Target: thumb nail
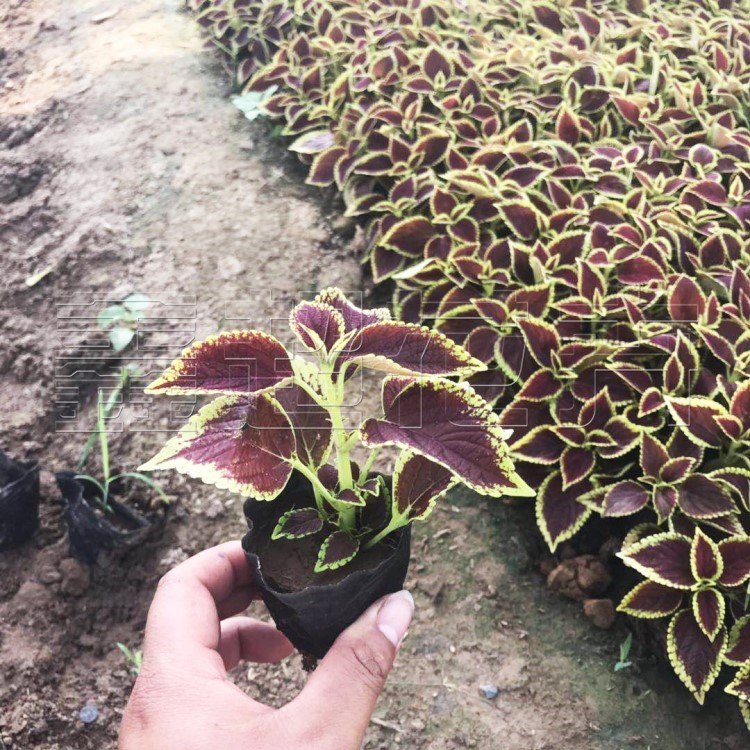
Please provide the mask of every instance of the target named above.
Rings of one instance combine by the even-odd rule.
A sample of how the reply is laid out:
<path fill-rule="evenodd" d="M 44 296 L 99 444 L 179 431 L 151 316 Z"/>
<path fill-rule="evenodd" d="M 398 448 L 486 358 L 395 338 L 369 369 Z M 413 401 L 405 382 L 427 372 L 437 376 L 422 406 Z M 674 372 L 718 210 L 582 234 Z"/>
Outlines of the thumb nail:
<path fill-rule="evenodd" d="M 397 649 L 403 639 L 411 622 L 414 611 L 414 603 L 412 595 L 407 590 L 402 590 L 387 597 L 378 612 L 376 622 L 378 629 Z"/>

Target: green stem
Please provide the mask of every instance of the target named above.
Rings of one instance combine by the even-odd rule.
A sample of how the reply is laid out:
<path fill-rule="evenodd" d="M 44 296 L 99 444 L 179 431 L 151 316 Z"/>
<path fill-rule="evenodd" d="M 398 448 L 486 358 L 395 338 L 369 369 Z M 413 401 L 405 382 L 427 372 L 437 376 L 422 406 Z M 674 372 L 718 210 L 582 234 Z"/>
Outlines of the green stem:
<path fill-rule="evenodd" d="M 327 517 L 327 513 L 323 505 L 323 499 L 332 500 L 332 497 L 329 491 L 321 482 L 316 473 L 305 464 L 297 459 L 291 461 L 292 466 L 307 478 L 311 483 L 315 491 L 315 499 L 317 507 L 323 517 Z"/>
<path fill-rule="evenodd" d="M 349 436 L 344 424 L 341 410 L 340 399 L 335 392 L 335 388 L 331 385 L 328 409 L 331 420 L 332 430 L 332 438 L 335 446 L 338 469 L 340 489 L 352 489 L 353 481 L 349 456 Z"/>
<path fill-rule="evenodd" d="M 365 544 L 363 548 L 368 549 L 376 545 L 394 531 L 408 523 L 408 520 L 400 516 L 396 516 L 391 519 L 388 525 Z"/>
<path fill-rule="evenodd" d="M 94 445 L 100 437 L 99 433 L 101 429 L 101 417 L 108 418 L 113 410 L 119 396 L 129 379 L 129 373 L 127 368 L 123 367 L 121 371 L 119 381 L 107 399 L 106 403 L 102 404 L 100 393 L 97 397 L 97 429 L 91 432 L 85 444 L 77 465 L 77 471 L 82 471 L 86 464 L 89 456 Z"/>
<path fill-rule="evenodd" d="M 100 394 L 98 397 L 98 419 L 97 417 L 98 424 L 102 465 L 103 473 L 106 484 L 107 490 L 109 489 L 110 473 L 110 469 L 109 452 L 107 434 L 107 425 L 105 419 L 105 405 Z"/>
<path fill-rule="evenodd" d="M 354 484 L 348 446 L 348 436 L 344 427 L 340 407 L 336 406 L 329 409 L 332 425 L 332 432 L 337 461 L 340 490 L 353 489 Z M 347 508 L 339 510 L 339 527 L 348 530 L 353 530 L 356 522 L 356 508 Z"/>
<path fill-rule="evenodd" d="M 382 445 L 372 449 L 371 450 L 367 459 L 361 470 L 359 482 L 362 483 L 366 482 L 369 474 L 376 459 L 382 449 Z"/>
<path fill-rule="evenodd" d="M 297 375 L 294 379 L 294 384 L 306 392 L 313 400 L 317 404 L 323 408 L 327 409 L 328 408 L 321 400 L 321 395 L 305 382 L 304 381 L 301 376 Z"/>

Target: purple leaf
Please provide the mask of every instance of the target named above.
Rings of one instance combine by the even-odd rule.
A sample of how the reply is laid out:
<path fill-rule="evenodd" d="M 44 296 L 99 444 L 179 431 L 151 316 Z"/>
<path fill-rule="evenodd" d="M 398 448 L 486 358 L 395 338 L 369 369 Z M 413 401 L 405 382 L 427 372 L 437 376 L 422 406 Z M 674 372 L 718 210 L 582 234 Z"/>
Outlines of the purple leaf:
<path fill-rule="evenodd" d="M 689 439 L 699 446 L 710 448 L 718 448 L 727 439 L 716 420 L 716 416 L 726 416 L 727 412 L 723 407 L 707 398 L 694 396 L 689 398 L 667 398 L 666 403 L 677 425 Z"/>
<path fill-rule="evenodd" d="M 708 203 L 714 205 L 722 206 L 726 205 L 728 199 L 727 194 L 723 186 L 717 182 L 705 180 L 692 187 L 691 191 Z"/>
<path fill-rule="evenodd" d="M 711 582 L 715 581 L 722 571 L 723 563 L 719 549 L 715 543 L 699 529 L 697 529 L 692 542 L 691 551 L 691 565 L 694 577 L 696 581 L 707 582 Z"/>
<path fill-rule="evenodd" d="M 537 523 L 552 552 L 562 542 L 572 537 L 583 525 L 592 513 L 592 509 L 577 500 L 591 488 L 589 480 L 585 480 L 579 485 L 567 490 L 563 489 L 562 475 L 558 472 L 553 472 L 543 483 L 537 496 L 536 509 Z"/>
<path fill-rule="evenodd" d="M 581 128 L 580 119 L 564 105 L 561 109 L 556 122 L 556 134 L 559 139 L 571 145 L 575 145 L 579 142 L 581 135 Z"/>
<path fill-rule="evenodd" d="M 438 497 L 444 493 L 455 481 L 451 471 L 423 456 L 405 451 L 399 457 L 394 471 L 393 488 L 394 513 L 411 520 L 423 520 L 432 510 Z"/>
<path fill-rule="evenodd" d="M 612 486 L 605 495 L 602 513 L 604 517 L 620 517 L 635 514 L 644 508 L 649 503 L 649 495 L 643 486 L 634 481 L 628 480 Z"/>
<path fill-rule="evenodd" d="M 392 321 L 368 325 L 356 332 L 339 353 L 337 361 L 339 365 L 351 362 L 373 369 L 401 375 L 453 375 L 464 376 L 486 369 L 485 365 L 441 333 L 423 326 Z"/>
<path fill-rule="evenodd" d="M 317 154 L 326 150 L 334 145 L 334 134 L 328 130 L 314 130 L 305 133 L 295 140 L 288 148 L 292 151 L 303 154 Z"/>
<path fill-rule="evenodd" d="M 625 564 L 637 570 L 649 579 L 670 587 L 681 589 L 690 589 L 695 582 L 691 564 L 691 540 L 680 534 L 666 532 L 650 536 L 623 550 L 620 555 Z"/>
<path fill-rule="evenodd" d="M 613 407 L 609 395 L 608 390 L 605 386 L 598 394 L 584 403 L 578 417 L 578 424 L 588 432 L 596 430 L 606 429 L 613 416 Z"/>
<path fill-rule="evenodd" d="M 140 468 L 146 471 L 171 468 L 218 487 L 263 500 L 273 499 L 285 487 L 292 470 L 289 460 L 293 454 L 295 442 L 290 420 L 276 400 L 265 393 L 246 396 L 222 396 L 202 408 L 175 437 L 171 438 L 157 455 Z"/>
<path fill-rule="evenodd" d="M 741 421 L 737 418 L 733 416 L 716 416 L 715 419 L 716 423 L 728 439 L 733 442 L 739 441 L 743 432 L 743 426 Z"/>
<path fill-rule="evenodd" d="M 423 63 L 422 68 L 425 74 L 429 79 L 434 80 L 440 73 L 446 78 L 452 74 L 452 67 L 450 63 L 443 54 L 440 49 L 433 47 L 428 50 Z"/>
<path fill-rule="evenodd" d="M 624 417 L 620 416 L 616 416 L 609 421 L 604 429 L 611 439 L 613 443 L 611 447 L 602 445 L 598 450 L 599 455 L 604 458 L 617 458 L 624 455 L 637 445 L 641 433 Z"/>
<path fill-rule="evenodd" d="M 369 419 L 361 427 L 362 438 L 368 446 L 393 444 L 420 454 L 447 468 L 468 485 L 480 493 L 493 496 L 510 495 L 530 495 L 531 491 L 515 472 L 504 441 L 504 431 L 497 416 L 485 402 L 468 386 L 441 379 L 428 381 L 412 380 L 393 398 L 384 404 L 384 420 Z M 384 382 L 384 392 L 388 384 L 390 378 Z"/>
<path fill-rule="evenodd" d="M 740 700 L 740 706 L 743 716 L 750 729 L 750 664 L 744 664 L 737 674 L 735 678 L 726 688 L 726 692 L 739 698 Z"/>
<path fill-rule="evenodd" d="M 720 541 L 718 545 L 723 563 L 723 570 L 718 581 L 724 586 L 733 587 L 743 584 L 750 578 L 750 537 L 744 536 L 736 536 Z"/>
<path fill-rule="evenodd" d="M 522 333 L 527 347 L 534 359 L 543 367 L 550 368 L 552 364 L 551 352 L 560 349 L 560 338 L 553 326 L 539 319 L 521 318 L 516 322 Z"/>
<path fill-rule="evenodd" d="M 750 508 L 750 471 L 742 468 L 729 468 L 716 470 L 708 474 L 709 477 L 720 481 L 720 483 L 725 483 L 733 494 L 738 497 L 746 508 Z"/>
<path fill-rule="evenodd" d="M 714 589 L 705 589 L 695 593 L 692 599 L 693 613 L 696 620 L 704 634 L 713 642 L 723 625 L 724 621 L 726 605 L 723 596 Z"/>
<path fill-rule="evenodd" d="M 558 380 L 554 372 L 548 369 L 543 369 L 538 371 L 526 381 L 517 395 L 517 398 L 532 401 L 548 401 L 558 396 L 562 390 L 562 385 Z"/>
<path fill-rule="evenodd" d="M 542 318 L 547 310 L 552 298 L 552 287 L 549 285 L 540 285 L 528 287 L 514 291 L 508 297 L 506 301 L 507 309 L 512 311 L 519 312 L 531 317 Z"/>
<path fill-rule="evenodd" d="M 326 570 L 333 570 L 341 567 L 351 561 L 356 555 L 359 549 L 359 541 L 350 536 L 346 531 L 338 530 L 329 535 L 322 545 L 320 549 L 315 567 L 315 572 L 322 572 Z"/>
<path fill-rule="evenodd" d="M 324 353 L 330 350 L 337 341 L 343 337 L 346 331 L 345 322 L 341 313 L 331 306 L 313 302 L 302 302 L 293 309 L 290 316 L 290 326 L 303 344 L 311 351 Z"/>
<path fill-rule="evenodd" d="M 324 523 L 317 509 L 311 508 L 290 510 L 282 515 L 272 533 L 272 539 L 276 540 L 281 538 L 292 539 L 297 539 L 316 534 L 323 528 Z"/>
<path fill-rule="evenodd" d="M 668 654 L 673 668 L 682 681 L 691 691 L 698 702 L 702 703 L 706 693 L 714 682 L 720 671 L 722 658 L 726 645 L 726 633 L 722 629 L 713 641 L 706 636 L 696 619 L 692 610 L 683 610 L 674 616 L 670 623 L 668 634 Z"/>
<path fill-rule="evenodd" d="M 661 469 L 658 476 L 664 483 L 671 484 L 682 482 L 695 465 L 695 460 L 689 457 L 680 457 L 671 459 L 664 464 Z"/>
<path fill-rule="evenodd" d="M 256 331 L 238 331 L 212 336 L 185 349 L 163 374 L 146 388 L 146 393 L 162 393 L 168 395 L 197 394 L 249 393 L 268 389 L 291 378 L 293 373 L 288 353 L 281 343 L 272 336 Z"/>
<path fill-rule="evenodd" d="M 653 504 L 658 517 L 659 523 L 670 517 L 677 506 L 678 496 L 677 490 L 671 487 L 656 487 L 653 492 Z"/>
<path fill-rule="evenodd" d="M 679 590 L 664 586 L 656 582 L 647 580 L 639 584 L 626 595 L 619 606 L 618 610 L 635 617 L 642 618 L 658 618 L 670 615 L 678 609 L 682 601 L 683 593 Z"/>
<path fill-rule="evenodd" d="M 564 28 L 559 12 L 550 5 L 544 4 L 539 4 L 532 7 L 536 20 L 543 26 L 561 35 Z"/>
<path fill-rule="evenodd" d="M 664 273 L 661 268 L 656 262 L 645 256 L 634 256 L 621 263 L 617 269 L 617 277 L 619 282 L 625 285 L 635 285 L 646 284 L 652 282 L 662 282 L 664 279 Z"/>
<path fill-rule="evenodd" d="M 310 168 L 306 181 L 307 184 L 322 187 L 326 187 L 333 184 L 335 180 L 335 171 L 337 163 L 343 158 L 346 152 L 345 148 L 333 146 L 318 154 L 315 158 Z"/>
<path fill-rule="evenodd" d="M 519 440 L 511 445 L 511 451 L 516 458 L 538 464 L 551 465 L 558 462 L 565 448 L 565 444 L 551 427 L 544 425 L 529 431 Z"/>
<path fill-rule="evenodd" d="M 385 308 L 378 308 L 366 310 L 358 307 L 351 303 L 338 288 L 329 288 L 319 293 L 315 298 L 314 302 L 332 307 L 343 316 L 347 333 L 348 332 L 379 322 L 389 321 L 391 317 L 390 312 Z"/>
<path fill-rule="evenodd" d="M 730 414 L 739 420 L 744 430 L 750 429 L 750 379 L 739 384 L 731 400 L 730 407 Z"/>
<path fill-rule="evenodd" d="M 660 410 L 664 405 L 663 395 L 660 390 L 655 387 L 650 387 L 642 395 L 639 405 L 639 416 L 645 416 L 651 414 Z"/>
<path fill-rule="evenodd" d="M 733 626 L 729 636 L 727 651 L 725 655 L 725 661 L 730 664 L 736 666 L 741 666 L 747 662 L 750 662 L 750 614 L 738 620 Z"/>
<path fill-rule="evenodd" d="M 631 125 L 638 125 L 640 122 L 640 106 L 632 101 L 625 98 L 612 95 L 611 98 L 623 118 Z"/>
<path fill-rule="evenodd" d="M 308 466 L 319 466 L 326 460 L 331 443 L 331 423 L 328 411 L 316 403 L 308 393 L 297 385 L 276 388 L 273 395 L 281 406 L 288 417 L 293 427 L 295 442 L 295 451 L 298 457 Z"/>
<path fill-rule="evenodd" d="M 519 238 L 527 240 L 535 238 L 539 231 L 542 221 L 541 216 L 537 210 L 530 204 L 518 202 L 516 203 L 506 203 L 498 206 L 499 209 L 505 221 Z"/>
<path fill-rule="evenodd" d="M 559 263 L 563 265 L 573 264 L 575 260 L 582 256 L 588 237 L 588 233 L 582 232 L 570 231 L 557 236 L 547 247 L 547 253 L 552 257 L 556 257 Z"/>
<path fill-rule="evenodd" d="M 398 222 L 385 233 L 381 240 L 382 245 L 408 257 L 422 257 L 427 242 L 436 235 L 436 231 L 432 224 L 424 217 L 412 217 Z"/>
<path fill-rule="evenodd" d="M 695 281 L 686 275 L 681 275 L 672 286 L 668 299 L 668 310 L 673 321 L 689 323 L 698 321 L 705 311 L 706 307 L 706 298 L 702 291 Z"/>
<path fill-rule="evenodd" d="M 710 519 L 731 513 L 736 511 L 736 505 L 727 491 L 717 482 L 703 475 L 693 474 L 683 481 L 678 490 L 678 502 L 681 510 L 689 517 L 700 519 Z"/>
<path fill-rule="evenodd" d="M 563 481 L 562 490 L 568 490 L 571 486 L 576 485 L 588 477 L 593 470 L 595 458 L 593 453 L 589 449 L 577 447 L 567 446 L 563 452 L 560 460 L 560 464 Z"/>

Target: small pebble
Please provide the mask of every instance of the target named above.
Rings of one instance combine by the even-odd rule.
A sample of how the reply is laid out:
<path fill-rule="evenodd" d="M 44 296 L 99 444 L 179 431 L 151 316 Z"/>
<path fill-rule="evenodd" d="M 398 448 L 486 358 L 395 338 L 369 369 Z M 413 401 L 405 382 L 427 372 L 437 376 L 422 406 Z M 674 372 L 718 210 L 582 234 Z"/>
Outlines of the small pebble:
<path fill-rule="evenodd" d="M 487 685 L 483 685 L 480 687 L 480 691 L 484 698 L 488 700 L 493 700 L 498 697 L 499 692 L 499 688 L 495 685 L 489 684 Z"/>
<path fill-rule="evenodd" d="M 98 711 L 95 705 L 86 705 L 80 710 L 79 717 L 83 723 L 88 724 L 95 722 L 98 717 Z"/>

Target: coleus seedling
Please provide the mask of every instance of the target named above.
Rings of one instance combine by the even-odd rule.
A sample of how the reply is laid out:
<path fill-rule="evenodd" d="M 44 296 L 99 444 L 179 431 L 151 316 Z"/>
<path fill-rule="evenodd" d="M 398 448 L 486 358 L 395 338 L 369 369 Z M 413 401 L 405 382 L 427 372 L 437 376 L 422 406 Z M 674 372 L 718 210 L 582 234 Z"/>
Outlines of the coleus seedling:
<path fill-rule="evenodd" d="M 324 532 L 315 570 L 319 572 L 340 567 L 352 560 L 360 549 L 372 547 L 398 529 L 430 514 L 438 497 L 460 482 L 487 496 L 534 494 L 515 471 L 505 443 L 506 432 L 487 403 L 466 384 L 449 380 L 483 370 L 484 365 L 441 334 L 421 326 L 392 320 L 388 309 L 359 309 L 337 289 L 328 289 L 292 309 L 289 322 L 303 354 L 292 354 L 274 336 L 254 330 L 223 333 L 189 347 L 146 391 L 153 394 L 206 394 L 218 397 L 203 408 L 142 468 L 150 470 L 171 468 L 256 500 L 273 500 L 284 488 L 295 469 L 311 482 L 313 493 L 308 502 L 281 515 L 272 538 L 298 539 Z M 346 387 L 362 367 L 383 373 L 381 413 L 352 428 L 345 426 Z M 400 449 L 390 483 L 373 470 L 379 451 L 388 444 Z M 358 444 L 370 451 L 362 467 L 352 460 L 352 452 Z"/>

